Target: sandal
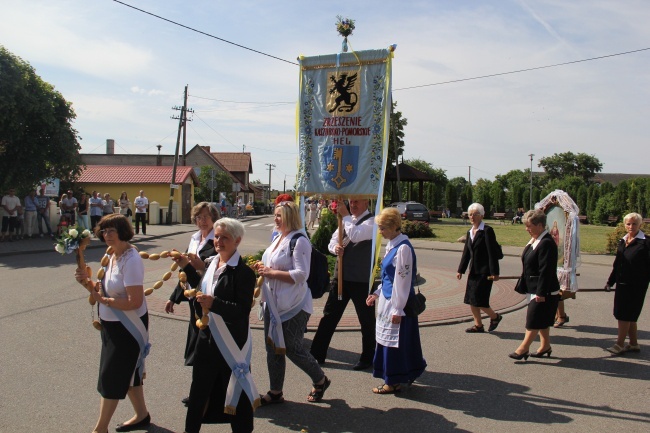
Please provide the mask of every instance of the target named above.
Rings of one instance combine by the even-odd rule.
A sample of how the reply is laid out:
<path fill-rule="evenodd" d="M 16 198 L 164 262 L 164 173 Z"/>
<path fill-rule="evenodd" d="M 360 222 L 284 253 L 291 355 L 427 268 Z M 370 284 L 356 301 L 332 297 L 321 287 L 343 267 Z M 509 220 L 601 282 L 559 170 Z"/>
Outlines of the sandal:
<path fill-rule="evenodd" d="M 308 396 L 307 400 L 310 402 L 320 402 L 322 399 L 326 390 L 328 389 L 332 381 L 325 376 L 323 384 L 318 385 L 320 384 L 312 383 L 313 389 Z"/>
<path fill-rule="evenodd" d="M 615 355 L 621 355 L 626 352 L 625 348 L 620 347 L 618 344 L 614 344 L 614 346 L 605 349 L 605 350 Z"/>
<path fill-rule="evenodd" d="M 466 329 L 465 332 L 468 333 L 484 333 L 484 327 L 483 325 L 479 326 L 478 325 L 474 325 L 471 327 Z"/>
<path fill-rule="evenodd" d="M 397 393 L 401 391 L 401 385 L 399 384 L 392 386 L 385 384 L 383 384 L 378 387 L 372 389 L 373 393 L 378 394 L 393 394 Z"/>
<path fill-rule="evenodd" d="M 266 395 L 262 396 L 261 394 L 260 397 L 261 406 L 283 403 L 285 401 L 283 397 L 283 392 L 276 394 L 273 393 L 269 390 Z M 268 396 L 269 398 L 268 400 L 264 397 Z"/>
<path fill-rule="evenodd" d="M 563 326 L 564 324 L 569 322 L 569 317 L 568 315 L 564 315 L 564 316 L 557 319 L 554 323 L 554 328 L 558 328 Z"/>

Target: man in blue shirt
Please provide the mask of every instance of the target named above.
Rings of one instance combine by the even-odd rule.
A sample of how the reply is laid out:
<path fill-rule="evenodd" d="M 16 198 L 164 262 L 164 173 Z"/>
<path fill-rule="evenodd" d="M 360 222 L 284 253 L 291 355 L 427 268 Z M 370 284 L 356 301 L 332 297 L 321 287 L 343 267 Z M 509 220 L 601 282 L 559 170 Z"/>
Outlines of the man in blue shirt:
<path fill-rule="evenodd" d="M 36 202 L 37 212 L 36 214 L 39 233 L 39 237 L 43 237 L 43 230 L 42 226 L 44 221 L 48 234 L 51 238 L 55 238 L 51 228 L 49 211 L 50 205 L 50 201 L 49 197 L 45 196 L 44 189 L 41 189 L 38 196 L 35 198 Z"/>

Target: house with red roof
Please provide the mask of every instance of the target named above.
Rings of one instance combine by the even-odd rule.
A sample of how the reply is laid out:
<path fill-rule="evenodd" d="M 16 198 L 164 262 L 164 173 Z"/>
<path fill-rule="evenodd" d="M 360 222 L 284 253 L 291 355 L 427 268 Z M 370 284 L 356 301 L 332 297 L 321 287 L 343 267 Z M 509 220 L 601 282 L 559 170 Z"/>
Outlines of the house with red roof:
<path fill-rule="evenodd" d="M 192 166 L 177 166 L 172 189 L 173 166 L 125 165 L 87 165 L 75 183 L 89 193 L 93 191 L 104 193 L 109 193 L 114 200 L 119 200 L 122 192 L 126 192 L 133 208 L 133 201 L 142 189 L 150 204 L 150 209 L 153 202 L 157 203 L 165 215 L 169 206 L 170 194 L 173 199 L 172 222 L 191 223 L 191 210 L 193 206 L 194 188 L 200 184 Z M 149 214 L 149 222 L 160 221 L 160 215 L 153 215 Z"/>

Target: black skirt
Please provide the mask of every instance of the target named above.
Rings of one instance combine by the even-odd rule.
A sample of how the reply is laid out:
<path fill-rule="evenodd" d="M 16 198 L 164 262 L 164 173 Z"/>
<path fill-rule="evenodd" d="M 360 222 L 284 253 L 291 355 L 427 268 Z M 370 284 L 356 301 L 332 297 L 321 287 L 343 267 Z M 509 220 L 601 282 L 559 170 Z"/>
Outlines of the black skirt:
<path fill-rule="evenodd" d="M 139 344 L 120 321 L 102 321 L 102 328 L 101 332 L 102 348 L 100 358 L 100 365 L 97 389 L 101 396 L 107 399 L 124 399 L 130 386 L 137 386 L 142 385 L 139 372 L 135 370 L 140 351 Z M 144 325 L 148 330 L 148 312 L 140 317 Z"/>
<path fill-rule="evenodd" d="M 638 319 L 642 310 L 648 286 L 642 287 L 638 285 L 617 283 L 616 286 L 614 302 L 614 310 L 613 312 L 616 319 L 622 321 L 637 322 Z"/>
<path fill-rule="evenodd" d="M 490 298 L 493 281 L 487 279 L 487 275 L 481 275 L 469 274 L 465 294 L 464 303 L 476 307 L 490 308 L 489 298 Z"/>
<path fill-rule="evenodd" d="M 554 324 L 557 309 L 560 297 L 560 295 L 550 295 L 552 296 L 547 296 L 544 302 L 536 302 L 534 299 L 529 302 L 527 310 L 526 323 L 526 329 L 533 330 L 539 330 L 548 328 Z"/>

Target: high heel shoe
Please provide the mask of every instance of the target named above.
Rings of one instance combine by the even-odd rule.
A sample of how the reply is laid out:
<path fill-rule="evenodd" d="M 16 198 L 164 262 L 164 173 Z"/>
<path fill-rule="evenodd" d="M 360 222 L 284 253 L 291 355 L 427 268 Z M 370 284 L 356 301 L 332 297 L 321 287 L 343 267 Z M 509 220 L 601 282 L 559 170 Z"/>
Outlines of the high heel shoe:
<path fill-rule="evenodd" d="M 521 360 L 522 359 L 527 360 L 530 355 L 529 356 L 529 351 L 525 351 L 527 352 L 520 354 L 515 353 L 517 352 L 510 353 L 508 356 L 513 359 L 517 360 Z"/>
<path fill-rule="evenodd" d="M 540 352 L 539 349 L 537 352 L 530 354 L 530 357 L 538 358 L 542 358 L 545 355 L 550 358 L 550 357 L 552 353 L 552 347 L 549 346 L 549 348 L 545 350 Z"/>

